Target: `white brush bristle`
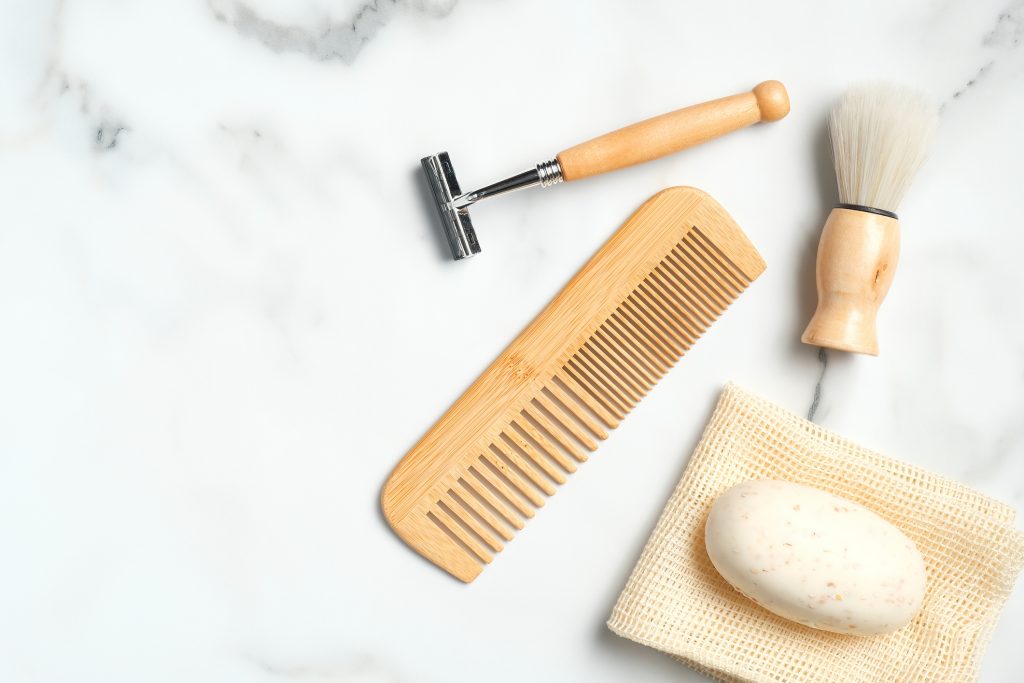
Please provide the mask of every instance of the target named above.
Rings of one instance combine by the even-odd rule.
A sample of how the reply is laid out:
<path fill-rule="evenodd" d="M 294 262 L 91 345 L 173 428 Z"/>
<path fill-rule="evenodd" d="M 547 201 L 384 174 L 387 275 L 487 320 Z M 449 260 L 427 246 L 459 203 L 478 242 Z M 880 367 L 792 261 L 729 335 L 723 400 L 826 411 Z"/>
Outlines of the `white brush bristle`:
<path fill-rule="evenodd" d="M 938 122 L 937 111 L 922 93 L 899 85 L 882 83 L 850 88 L 830 113 L 828 121 L 840 201 L 895 212 L 926 155 Z"/>

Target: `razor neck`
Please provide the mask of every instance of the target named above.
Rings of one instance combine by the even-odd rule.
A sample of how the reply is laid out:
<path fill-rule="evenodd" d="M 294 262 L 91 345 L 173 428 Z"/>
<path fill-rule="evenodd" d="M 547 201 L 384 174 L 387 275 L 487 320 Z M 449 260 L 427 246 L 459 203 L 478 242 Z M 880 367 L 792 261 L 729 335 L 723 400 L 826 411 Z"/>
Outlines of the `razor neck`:
<path fill-rule="evenodd" d="M 557 160 L 551 160 L 537 165 L 536 167 L 471 192 L 465 193 L 452 199 L 452 206 L 457 210 L 463 209 L 483 199 L 508 193 L 517 190 L 539 185 L 545 188 L 563 181 L 561 168 Z"/>

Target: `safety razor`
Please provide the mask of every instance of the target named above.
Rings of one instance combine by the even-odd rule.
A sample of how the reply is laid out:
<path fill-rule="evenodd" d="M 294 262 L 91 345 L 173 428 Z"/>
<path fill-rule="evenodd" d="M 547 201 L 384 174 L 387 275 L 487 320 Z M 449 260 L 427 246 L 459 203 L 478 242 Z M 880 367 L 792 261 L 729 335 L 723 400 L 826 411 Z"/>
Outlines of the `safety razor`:
<path fill-rule="evenodd" d="M 558 153 L 554 159 L 540 163 L 533 168 L 470 192 L 462 193 L 448 153 L 444 152 L 421 159 L 422 168 L 433 197 L 441 225 L 456 261 L 470 257 L 481 251 L 468 209 L 479 200 L 534 186 L 547 187 L 623 168 L 671 154 L 761 121 L 776 121 L 786 116 L 790 108 L 788 95 L 783 84 L 777 81 L 764 81 L 751 91 L 683 108 L 642 121 L 584 142 Z"/>

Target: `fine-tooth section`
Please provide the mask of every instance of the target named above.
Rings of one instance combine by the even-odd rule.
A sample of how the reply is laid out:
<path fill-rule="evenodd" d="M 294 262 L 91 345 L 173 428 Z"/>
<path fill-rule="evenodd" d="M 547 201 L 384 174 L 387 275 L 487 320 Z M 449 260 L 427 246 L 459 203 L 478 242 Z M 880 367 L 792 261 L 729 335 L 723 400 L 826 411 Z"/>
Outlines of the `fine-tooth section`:
<path fill-rule="evenodd" d="M 667 285 L 667 289 L 673 293 L 678 307 L 682 312 L 689 325 L 698 335 L 706 329 L 707 323 L 706 313 L 702 311 L 700 306 L 694 304 L 685 280 L 680 280 L 677 268 L 673 264 L 673 260 L 670 256 L 666 258 L 659 267 L 658 273 L 662 280 Z"/>
<path fill-rule="evenodd" d="M 715 301 L 723 309 L 737 294 L 732 291 L 731 284 L 724 280 L 698 248 L 685 240 L 680 243 L 679 249 L 687 256 L 706 286 L 705 291 L 709 298 Z"/>
<path fill-rule="evenodd" d="M 583 381 L 586 388 L 590 389 L 593 396 L 604 402 L 605 406 L 609 408 L 620 421 L 630 409 L 630 401 L 623 394 L 608 375 L 608 371 L 590 357 L 585 348 L 581 348 L 573 357 L 569 364 L 581 372 Z"/>
<path fill-rule="evenodd" d="M 646 393 L 647 389 L 644 382 L 635 376 L 632 366 L 615 352 L 608 348 L 601 334 L 601 328 L 599 328 L 587 343 L 586 348 L 590 350 L 599 362 L 610 369 L 619 385 L 628 394 L 634 406 Z"/>
<path fill-rule="evenodd" d="M 670 307 L 664 299 L 651 293 L 649 288 L 654 288 L 646 281 L 642 290 L 644 297 L 649 302 L 649 309 L 655 318 L 660 328 L 665 332 L 666 338 L 673 340 L 683 349 L 680 355 L 691 347 L 694 340 L 678 317 L 671 312 Z"/>
<path fill-rule="evenodd" d="M 611 361 L 627 372 L 633 385 L 637 388 L 641 395 L 645 395 L 656 381 L 647 372 L 636 360 L 632 354 L 627 348 L 624 342 L 616 341 L 611 326 L 611 321 L 607 320 L 595 333 L 591 340 L 606 356 Z"/>
<path fill-rule="evenodd" d="M 686 317 L 679 314 L 674 295 L 659 280 L 655 270 L 644 283 L 649 299 L 658 310 L 666 324 L 685 345 L 687 349 L 690 348 L 700 333 L 691 327 Z"/>
<path fill-rule="evenodd" d="M 625 322 L 634 338 L 650 352 L 652 358 L 656 359 L 664 372 L 673 365 L 673 354 L 661 344 L 659 340 L 642 325 L 636 322 L 635 315 L 627 302 L 623 302 L 618 311 L 621 320 Z"/>
<path fill-rule="evenodd" d="M 635 323 L 640 334 L 661 354 L 669 366 L 674 365 L 675 359 L 679 357 L 684 350 L 677 346 L 664 337 L 664 331 L 654 322 L 653 318 L 645 304 L 641 304 L 636 290 L 622 304 L 622 310 L 629 319 Z"/>
<path fill-rule="evenodd" d="M 678 323 L 685 331 L 692 345 L 705 329 L 701 321 L 686 304 L 685 298 L 686 296 L 674 282 L 668 271 L 669 267 L 665 260 L 652 274 L 650 279 L 651 285 L 659 290 L 663 295 L 665 300 L 669 305 Z"/>
<path fill-rule="evenodd" d="M 673 298 L 677 300 L 682 299 L 685 303 L 679 303 L 680 309 L 686 312 L 685 320 L 694 338 L 698 337 L 708 325 L 708 312 L 701 302 L 695 302 L 693 293 L 689 287 L 690 281 L 680 275 L 680 271 L 675 269 L 677 266 L 671 258 L 667 258 L 661 263 L 665 277 L 665 282 L 673 293 Z"/>
<path fill-rule="evenodd" d="M 629 353 L 633 354 L 650 372 L 655 382 L 664 374 L 668 366 L 653 350 L 638 337 L 631 326 L 623 322 L 620 313 L 617 309 L 606 322 L 609 334 Z"/>
<path fill-rule="evenodd" d="M 680 256 L 674 255 L 665 261 L 670 271 L 674 270 L 676 280 L 681 288 L 687 301 L 689 309 L 702 328 L 709 326 L 715 317 L 714 307 L 702 297 L 701 286 L 694 282 L 694 276 L 685 260 Z"/>
<path fill-rule="evenodd" d="M 604 425 L 611 429 L 617 428 L 619 422 L 589 391 L 583 387 L 569 370 L 567 365 L 562 368 L 563 372 L 556 376 L 556 380 L 564 385 L 565 392 L 569 400 L 575 400 L 578 405 L 594 414 Z M 600 438 L 606 438 L 606 435 Z"/>
<path fill-rule="evenodd" d="M 648 317 L 650 328 L 655 331 L 672 350 L 675 357 L 685 353 L 689 345 L 687 341 L 683 339 L 676 328 L 672 325 L 656 300 L 641 285 L 634 293 L 637 302 L 641 304 L 644 312 Z"/>
<path fill-rule="evenodd" d="M 704 281 L 705 276 L 697 265 L 693 256 L 680 246 L 676 251 L 678 258 L 677 262 L 684 270 L 688 279 L 692 284 L 691 290 L 695 296 L 694 301 L 708 316 L 707 321 L 709 325 L 719 311 L 722 310 L 727 304 L 723 297 L 714 288 Z"/>
<path fill-rule="evenodd" d="M 609 345 L 602 334 L 602 328 L 599 328 L 591 338 L 588 345 L 601 360 L 605 364 L 612 368 L 620 382 L 625 385 L 635 403 L 647 393 L 649 386 L 644 378 L 638 374 L 631 360 L 621 355 L 621 351 L 613 345 Z"/>
<path fill-rule="evenodd" d="M 568 391 L 562 388 L 568 386 L 564 377 L 564 373 L 556 373 L 551 382 L 546 388 L 557 402 L 561 409 L 588 429 L 597 439 L 602 440 L 607 438 L 607 433 L 590 414 L 583 404 L 569 395 Z M 596 450 L 596 446 L 590 450 Z"/>
<path fill-rule="evenodd" d="M 382 500 L 386 518 L 399 535 L 416 550 L 463 581 L 472 581 L 558 489 L 652 388 L 764 268 L 763 261 L 722 208 L 698 190 L 677 187 L 657 195 L 641 207 L 400 463 L 385 487 Z"/>
<path fill-rule="evenodd" d="M 719 248 L 712 240 L 707 237 L 699 227 L 694 226 L 687 238 L 694 244 L 698 244 L 704 253 L 720 267 L 720 272 L 729 277 L 736 286 L 735 292 L 736 296 L 748 286 L 751 280 L 745 277 L 740 270 Z"/>
<path fill-rule="evenodd" d="M 610 398 L 601 387 L 601 383 L 593 376 L 592 372 L 580 359 L 577 353 L 564 367 L 567 378 L 571 378 L 581 390 L 580 395 L 591 398 L 594 402 L 593 406 L 595 410 L 599 407 L 603 413 L 611 418 L 611 422 L 605 422 L 614 429 L 624 417 L 626 411 L 619 406 L 616 401 Z"/>

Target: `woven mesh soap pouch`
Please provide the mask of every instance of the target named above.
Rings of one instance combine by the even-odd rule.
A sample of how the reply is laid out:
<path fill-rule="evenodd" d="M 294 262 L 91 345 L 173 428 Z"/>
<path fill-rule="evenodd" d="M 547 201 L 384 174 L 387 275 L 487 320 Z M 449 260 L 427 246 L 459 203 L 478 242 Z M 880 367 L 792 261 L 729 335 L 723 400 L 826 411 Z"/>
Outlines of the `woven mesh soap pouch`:
<path fill-rule="evenodd" d="M 959 483 L 869 451 L 732 385 L 726 388 L 682 478 L 668 502 L 607 623 L 619 635 L 670 654 L 694 668 L 723 681 L 789 682 L 840 681 L 844 683 L 974 681 L 985 647 L 1024 561 L 1024 535 L 1014 529 L 1014 510 Z M 907 627 L 888 635 L 864 637 L 833 634 L 804 627 L 769 613 L 730 587 L 715 570 L 705 551 L 703 531 L 707 513 L 716 496 L 736 483 L 753 479 L 779 479 L 816 487 L 860 503 L 876 512 L 914 539 L 925 560 L 929 582 L 922 610 Z"/>

